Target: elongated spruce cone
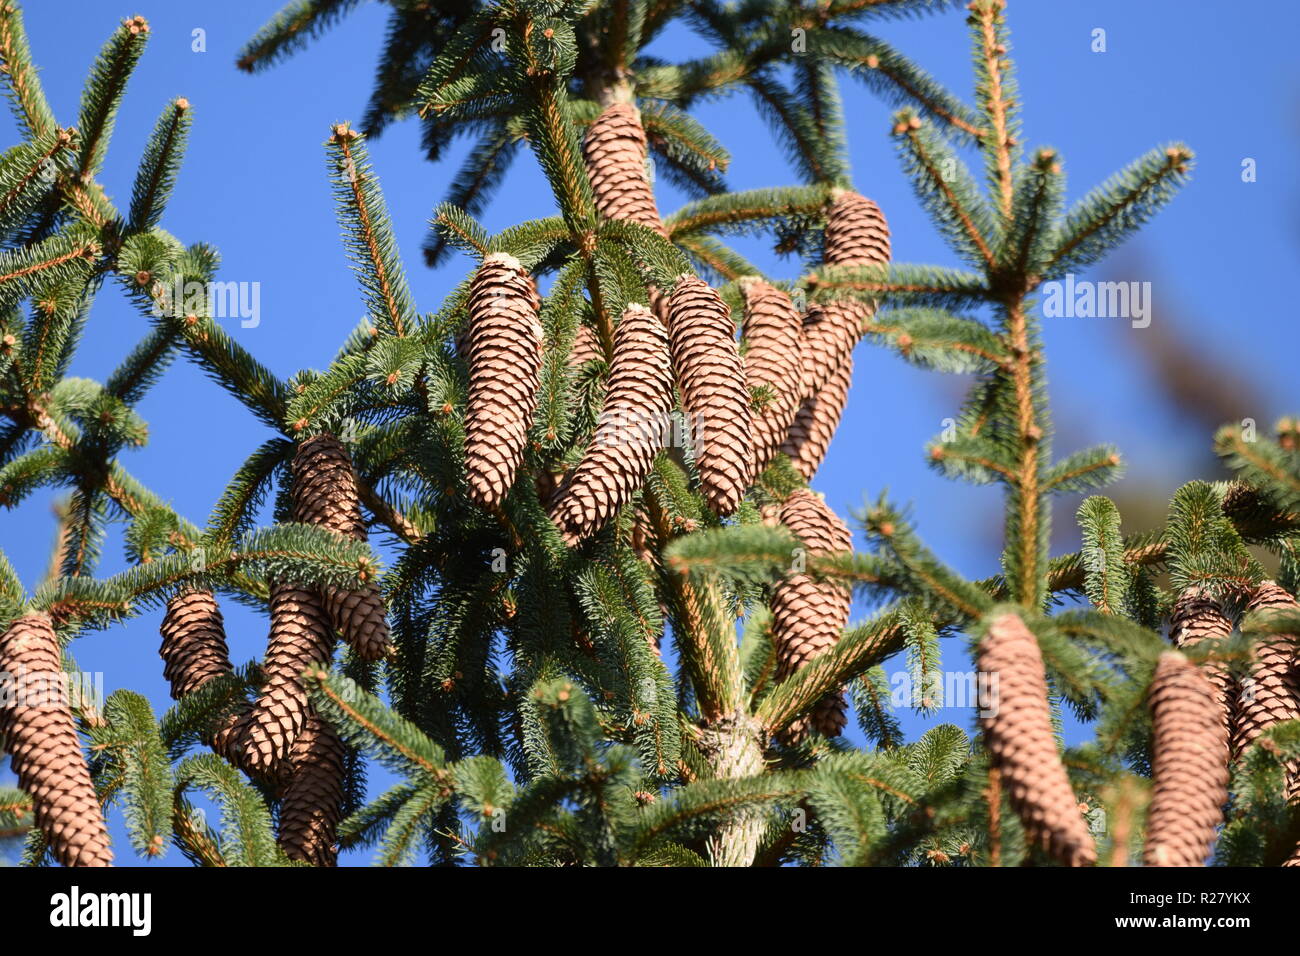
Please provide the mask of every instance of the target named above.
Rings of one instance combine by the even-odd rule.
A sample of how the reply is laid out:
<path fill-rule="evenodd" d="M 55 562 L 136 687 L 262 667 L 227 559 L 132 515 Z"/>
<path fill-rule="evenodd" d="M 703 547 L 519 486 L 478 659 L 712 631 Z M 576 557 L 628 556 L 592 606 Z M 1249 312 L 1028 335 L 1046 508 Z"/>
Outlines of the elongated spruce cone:
<path fill-rule="evenodd" d="M 807 480 L 811 480 L 824 459 L 847 404 L 850 390 L 853 367 L 850 357 L 835 370 L 821 390 L 812 398 L 802 402 L 780 450 L 790 457 L 795 468 Z"/>
<path fill-rule="evenodd" d="M 16 619 L 0 638 L 0 671 L 17 683 L 10 694 L 0 695 L 0 731 L 20 788 L 32 797 L 35 823 L 41 829 L 55 858 L 65 866 L 111 866 L 112 854 L 106 825 L 80 744 L 68 698 L 58 641 L 48 616 L 37 612 Z"/>
<path fill-rule="evenodd" d="M 297 446 L 292 464 L 292 517 L 295 522 L 322 527 L 353 540 L 364 541 L 368 536 L 361 511 L 358 484 L 350 455 L 344 445 L 332 435 L 323 433 L 305 439 Z"/>
<path fill-rule="evenodd" d="M 267 651 L 262 667 L 266 679 L 261 694 L 244 720 L 238 745 L 241 749 L 241 758 L 237 762 L 255 774 L 269 778 L 276 774 L 311 715 L 310 703 L 300 675 L 312 664 L 332 659 L 334 636 L 329 618 L 317 593 L 288 583 L 276 582 L 271 585 L 271 624 Z"/>
<path fill-rule="evenodd" d="M 232 673 L 221 611 L 211 591 L 196 590 L 179 594 L 170 600 L 160 628 L 162 639 L 160 654 L 164 661 L 164 676 L 169 681 L 172 697 L 177 700 L 200 689 L 214 678 Z M 237 711 L 226 716 L 205 741 L 215 752 L 242 766 L 242 753 L 236 748 L 247 712 Z"/>
<path fill-rule="evenodd" d="M 295 740 L 288 761 L 288 779 L 281 793 L 278 842 L 289 858 L 319 866 L 337 866 L 337 830 L 342 814 L 344 787 L 346 748 L 336 732 L 322 717 L 312 714 Z"/>
<path fill-rule="evenodd" d="M 804 318 L 802 328 L 802 397 L 806 399 L 818 395 L 839 369 L 852 361 L 852 352 L 862 334 L 862 320 L 855 303 L 836 301 L 813 307 Z"/>
<path fill-rule="evenodd" d="M 1300 719 L 1300 657 L 1296 649 L 1297 635 L 1269 634 L 1260 637 L 1254 648 L 1254 658 L 1249 678 L 1243 680 L 1235 731 L 1234 752 L 1240 754 L 1263 732 L 1278 722 Z M 1263 581 L 1248 601 L 1247 611 L 1265 611 L 1269 609 L 1297 609 L 1297 600 L 1274 581 Z M 1288 794 L 1293 796 L 1300 783 L 1300 767 L 1293 762 L 1288 768 Z"/>
<path fill-rule="evenodd" d="M 319 526 L 352 540 L 366 541 L 367 532 L 361 509 L 358 483 L 351 458 L 344 445 L 331 435 L 323 433 L 304 440 L 297 448 L 292 465 L 292 515 L 295 522 Z M 364 660 L 378 660 L 391 651 L 390 633 L 382 596 L 373 584 L 357 590 L 345 590 L 329 587 L 321 589 L 321 597 L 334 627 Z"/>
<path fill-rule="evenodd" d="M 851 591 L 844 586 L 828 581 L 819 581 L 800 570 L 787 575 L 775 587 L 772 600 L 773 632 L 777 655 L 778 679 L 783 681 L 835 645 L 848 621 L 851 607 Z M 799 489 L 790 495 L 780 509 L 779 520 L 803 542 L 805 558 L 851 550 L 851 535 L 846 525 L 825 503 L 821 497 L 806 489 Z M 782 736 L 789 741 L 804 739 L 810 727 L 829 738 L 838 735 L 846 724 L 846 702 L 841 691 L 824 697 L 808 715 L 793 722 Z"/>
<path fill-rule="evenodd" d="M 211 591 L 195 590 L 179 594 L 170 600 L 160 628 L 162 639 L 160 654 L 164 661 L 164 677 L 169 681 L 172 697 L 177 700 L 196 691 L 213 678 L 231 673 L 232 669 L 225 636 L 223 618 L 218 605 Z"/>
<path fill-rule="evenodd" d="M 728 306 L 713 288 L 697 277 L 685 275 L 676 282 L 669 304 L 671 353 L 699 469 L 702 492 L 711 510 L 722 517 L 733 513 L 752 479 L 754 456 L 750 399 Z"/>
<path fill-rule="evenodd" d="M 598 211 L 607 218 L 635 222 L 653 229 L 666 237 L 667 233 L 661 221 L 647 172 L 647 141 L 638 110 L 631 103 L 614 103 L 607 107 L 586 132 L 583 149 L 585 165 L 590 180 Z"/>
<path fill-rule="evenodd" d="M 1043 849 L 1059 862 L 1072 866 L 1093 865 L 1097 851 L 1059 755 L 1052 723 L 1042 655 L 1036 637 L 1015 613 L 1007 613 L 992 620 L 978 651 L 978 669 L 995 689 L 991 708 L 980 718 L 992 764 L 999 770 L 1010 803 L 1022 822 L 1028 842 Z"/>
<path fill-rule="evenodd" d="M 828 265 L 863 266 L 889 263 L 891 256 L 890 232 L 885 217 L 875 202 L 855 192 L 846 190 L 835 196 L 827 217 L 824 241 L 825 260 Z"/>
<path fill-rule="evenodd" d="M 1178 648 L 1188 648 L 1207 642 L 1213 644 L 1226 640 L 1233 632 L 1233 625 L 1218 603 L 1207 596 L 1201 589 L 1193 587 L 1183 592 L 1173 608 L 1170 621 L 1170 637 Z M 1239 690 L 1237 680 L 1224 662 L 1210 661 L 1202 665 L 1201 672 L 1214 688 L 1216 703 L 1226 738 L 1231 741 L 1237 720 Z"/>
<path fill-rule="evenodd" d="M 587 362 L 595 360 L 603 361 L 605 357 L 599 340 L 595 332 L 588 326 L 584 324 L 579 324 L 568 358 L 568 367 L 575 371 L 579 369 Z"/>
<path fill-rule="evenodd" d="M 538 315 L 540 303 L 533 280 L 512 256 L 499 253 L 487 256 L 472 280 L 469 297 L 469 387 L 465 423 L 465 447 L 469 498 L 488 510 L 498 507 L 513 484 L 525 452 L 528 430 L 538 401 L 543 335 Z"/>
<path fill-rule="evenodd" d="M 1222 808 L 1228 797 L 1228 739 L 1223 726 L 1216 689 L 1199 669 L 1176 651 L 1167 651 L 1160 657 L 1149 695 L 1153 726 L 1152 796 L 1147 818 L 1144 860 L 1147 866 L 1203 867 L 1223 817 Z"/>
<path fill-rule="evenodd" d="M 655 456 L 664 445 L 665 432 L 671 425 L 670 414 L 674 403 L 668 335 L 655 315 L 642 305 L 629 304 L 615 330 L 614 349 L 604 405 L 592 441 L 578 466 L 563 483 L 551 508 L 551 515 L 568 543 L 573 544 L 604 526 L 636 494 L 653 464 Z"/>
<path fill-rule="evenodd" d="M 766 387 L 771 393 L 771 399 L 753 419 L 754 455 L 754 474 L 758 475 L 766 468 L 784 441 L 803 398 L 802 363 L 802 319 L 789 296 L 761 279 L 749 277 L 739 280 L 745 297 L 745 312 L 742 334 L 747 347 L 743 359 L 746 383 L 749 388 Z"/>

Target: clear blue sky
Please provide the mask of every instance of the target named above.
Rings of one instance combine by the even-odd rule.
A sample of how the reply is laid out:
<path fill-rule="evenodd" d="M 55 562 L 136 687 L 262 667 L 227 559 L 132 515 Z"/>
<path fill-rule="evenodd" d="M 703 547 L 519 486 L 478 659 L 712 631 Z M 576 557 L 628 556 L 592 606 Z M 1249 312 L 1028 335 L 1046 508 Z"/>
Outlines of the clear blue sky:
<path fill-rule="evenodd" d="M 1072 200 L 1154 144 L 1183 139 L 1199 154 L 1192 184 L 1124 253 L 1131 278 L 1152 281 L 1157 314 L 1179 338 L 1245 374 L 1260 398 L 1254 416 L 1263 426 L 1299 405 L 1288 370 L 1296 355 L 1294 300 L 1283 284 L 1300 262 L 1300 188 L 1293 173 L 1300 140 L 1300 66 L 1294 54 L 1300 5 L 1284 0 L 1234 7 L 1159 0 L 1011 0 L 1009 14 L 1022 91 L 1027 145 L 1052 144 L 1064 155 Z M 129 88 L 102 180 L 120 204 L 128 196 L 136 162 L 158 112 L 172 96 L 187 96 L 195 110 L 189 155 L 163 225 L 187 242 L 206 240 L 223 253 L 220 279 L 261 283 L 262 323 L 250 330 L 228 322 L 228 331 L 279 375 L 326 364 L 364 313 L 339 240 L 321 145 L 334 121 L 359 120 L 367 101 L 388 8 L 368 3 L 306 52 L 255 78 L 234 69 L 235 51 L 278 7 L 276 0 L 136 0 L 124 6 L 99 0 L 29 0 L 24 5 L 33 54 L 60 122 L 73 124 L 85 71 L 120 18 L 139 12 L 151 21 L 152 39 Z M 815 485 L 842 514 L 884 488 L 913 505 L 920 532 L 937 552 L 972 577 L 996 571 L 996 555 L 987 545 L 1001 518 L 997 491 L 946 482 L 926 469 L 920 449 L 958 405 L 960 382 L 909 368 L 889 353 L 860 346 L 850 408 Z M 1206 472 L 1207 431 L 1189 425 L 1152 382 L 1128 337 L 1146 334 L 1114 319 L 1053 319 L 1045 327 L 1052 401 L 1063 434 L 1056 453 L 1069 453 L 1064 434 L 1119 444 L 1129 462 L 1128 483 L 1169 488 Z M 125 456 L 126 467 L 200 525 L 241 460 L 268 436 L 267 429 L 193 367 L 179 360 L 139 408 L 150 425 L 150 444 Z M 429 215 L 467 147 L 436 167 L 422 160 L 416 124 L 392 126 L 371 148 L 421 310 L 433 311 L 468 268 L 462 257 L 433 272 L 423 266 L 419 250 Z M 891 222 L 896 261 L 956 264 L 914 201 L 886 135 L 890 110 L 853 81 L 844 82 L 855 186 L 879 202 Z M 85 635 L 73 648 L 83 670 L 104 671 L 107 689 L 136 688 L 163 709 L 169 701 L 157 654 L 157 612 L 119 627 Z M 734 154 L 728 181 L 735 190 L 795 182 L 745 98 L 706 103 L 697 116 Z M 880 26 L 877 31 L 966 98 L 971 91 L 966 29 L 958 13 Z M 73 374 L 103 379 L 148 326 L 111 286 L 99 294 Z M 0 543 L 30 588 L 45 570 L 53 540 L 52 495 L 45 493 L 0 516 Z M 483 220 L 492 231 L 554 211 L 549 190 L 530 157 L 523 157 Z M 233 656 L 246 661 L 264 650 L 265 620 L 232 605 L 226 613 Z M 677 29 L 658 41 L 656 52 L 673 59 L 706 51 L 699 40 Z M 798 268 L 754 241 L 742 248 L 775 276 L 794 277 Z M 112 537 L 102 572 L 122 568 L 120 536 Z M 670 213 L 683 199 L 662 184 L 659 206 Z M 1257 161 L 1258 182 L 1241 182 L 1241 162 Z M 1106 30 L 1107 52 L 1090 52 L 1094 28 Z M 130 852 L 115 820 L 119 864 L 130 864 Z M 207 53 L 190 51 L 195 28 L 206 30 Z M 0 121 L 6 147 L 17 140 L 7 113 Z M 940 717 L 969 727 L 969 713 L 946 710 Z M 1059 548 L 1073 547 L 1078 536 L 1065 528 Z M 967 668 L 954 645 L 948 667 Z"/>

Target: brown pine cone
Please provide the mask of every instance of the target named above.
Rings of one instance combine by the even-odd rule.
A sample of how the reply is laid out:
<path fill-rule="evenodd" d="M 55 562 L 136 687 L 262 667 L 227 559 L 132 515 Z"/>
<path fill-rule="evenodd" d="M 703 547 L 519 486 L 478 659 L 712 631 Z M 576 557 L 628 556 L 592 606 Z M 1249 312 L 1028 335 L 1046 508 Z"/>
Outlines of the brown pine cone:
<path fill-rule="evenodd" d="M 360 507 L 358 485 L 351 458 L 344 445 L 331 435 L 324 433 L 307 439 L 298 446 L 293 462 L 292 513 L 293 521 L 322 527 L 352 540 L 366 541 L 367 533 Z M 331 587 L 322 588 L 321 595 L 334 626 L 364 660 L 378 660 L 391 650 L 385 605 L 377 588 L 371 584 L 357 590 L 343 590 Z"/>
<path fill-rule="evenodd" d="M 266 680 L 260 696 L 242 723 L 242 732 L 238 744 L 240 759 L 235 761 L 259 776 L 272 777 L 289 753 L 310 715 L 310 703 L 300 675 L 312 664 L 330 661 L 335 642 L 329 619 L 316 592 L 287 583 L 277 582 L 271 585 L 271 628 L 263 670 Z"/>
<path fill-rule="evenodd" d="M 810 309 L 803 323 L 803 395 L 805 399 L 820 393 L 837 370 L 849 359 L 864 330 L 864 323 L 874 312 L 874 305 L 854 300 L 842 300 L 823 304 Z M 851 191 L 837 193 L 828 216 L 825 235 L 825 259 L 828 265 L 885 265 L 890 259 L 889 231 L 883 216 L 874 202 Z"/>
<path fill-rule="evenodd" d="M 739 280 L 745 299 L 745 314 L 742 333 L 747 346 L 743 359 L 746 382 L 750 388 L 767 386 L 773 397 L 753 419 L 755 453 L 754 474 L 759 474 L 765 469 L 784 441 L 803 397 L 802 364 L 802 319 L 788 295 L 759 278 L 747 277 Z"/>
<path fill-rule="evenodd" d="M 0 695 L 0 731 L 20 788 L 32 796 L 35 824 L 41 829 L 55 858 L 65 866 L 111 866 L 112 854 L 106 825 L 77 733 L 67 694 L 59 644 L 48 615 L 33 612 L 13 621 L 0 639 L 0 672 L 22 681 L 12 694 Z"/>
<path fill-rule="evenodd" d="M 615 330 L 614 349 L 604 405 L 592 441 L 578 466 L 566 478 L 549 511 L 568 544 L 574 544 L 604 526 L 638 491 L 664 443 L 664 432 L 671 424 L 669 417 L 673 406 L 672 374 L 667 333 L 655 315 L 642 305 L 629 304 Z"/>
<path fill-rule="evenodd" d="M 862 316 L 858 304 L 849 302 L 831 302 L 811 308 L 802 323 L 802 369 L 801 398 L 818 395 L 840 367 L 852 361 L 852 352 L 862 334 Z"/>
<path fill-rule="evenodd" d="M 1223 818 L 1222 809 L 1228 798 L 1228 744 L 1216 689 L 1199 669 L 1176 651 L 1168 651 L 1160 656 L 1149 696 L 1153 725 L 1153 791 L 1147 819 L 1145 862 L 1148 866 L 1203 867 Z"/>
<path fill-rule="evenodd" d="M 540 303 L 533 281 L 514 257 L 497 252 L 486 257 L 473 278 L 469 295 L 469 388 L 465 422 L 466 465 L 470 499 L 483 508 L 497 508 L 512 485 L 524 455 L 528 430 L 538 401 L 543 335 L 538 315 Z"/>
<path fill-rule="evenodd" d="M 568 358 L 568 367 L 575 371 L 587 362 L 595 360 L 604 360 L 605 356 L 599 340 L 595 332 L 588 326 L 584 324 L 579 324 Z"/>
<path fill-rule="evenodd" d="M 1216 643 L 1227 639 L 1233 631 L 1233 625 L 1218 603 L 1209 598 L 1201 589 L 1193 587 L 1183 592 L 1174 606 L 1170 621 L 1170 637 L 1178 648 L 1192 647 L 1205 642 Z M 1202 672 L 1215 689 L 1216 700 L 1225 734 L 1230 741 L 1236 724 L 1239 692 L 1237 682 L 1225 663 L 1212 661 L 1202 665 Z"/>
<path fill-rule="evenodd" d="M 324 433 L 305 439 L 297 447 L 292 464 L 292 518 L 295 522 L 319 526 L 356 541 L 366 541 L 367 533 L 360 507 L 358 485 L 351 458 L 343 444 L 332 435 Z"/>
<path fill-rule="evenodd" d="M 1017 614 L 1007 613 L 994 618 L 978 649 L 978 668 L 995 691 L 989 712 L 980 716 L 991 761 L 999 771 L 1010 802 L 1021 821 L 1029 844 L 1042 848 L 1061 863 L 1071 866 L 1093 865 L 1097 859 L 1095 846 L 1059 755 L 1051 718 L 1043 660 L 1037 639 Z"/>
<path fill-rule="evenodd" d="M 807 480 L 811 480 L 824 459 L 848 401 L 853 368 L 851 357 L 837 367 L 821 390 L 812 398 L 802 402 L 780 450 L 790 457 L 797 471 Z"/>
<path fill-rule="evenodd" d="M 614 103 L 607 107 L 587 131 L 583 148 L 585 165 L 599 212 L 607 218 L 639 223 L 667 236 L 658 212 L 652 187 L 647 174 L 647 141 L 638 110 L 631 103 Z"/>
<path fill-rule="evenodd" d="M 848 621 L 851 605 L 851 592 L 847 587 L 828 581 L 819 581 L 802 572 L 792 572 L 776 585 L 772 596 L 773 633 L 777 656 L 777 679 L 784 680 L 835 645 Z M 779 520 L 802 541 L 808 557 L 848 551 L 852 546 L 851 535 L 847 527 L 819 496 L 807 489 L 800 489 L 788 496 L 779 513 Z M 846 723 L 846 703 L 842 691 L 824 697 L 809 714 L 792 722 L 782 736 L 789 741 L 802 740 L 810 728 L 828 737 L 839 735 Z"/>
<path fill-rule="evenodd" d="M 294 742 L 288 758 L 288 778 L 281 793 L 278 842 L 289 858 L 319 866 L 337 866 L 337 828 L 342 815 L 346 749 L 341 739 L 327 721 L 312 713 Z"/>
<path fill-rule="evenodd" d="M 676 283 L 669 302 L 671 352 L 700 472 L 701 490 L 711 510 L 722 517 L 733 513 L 753 477 L 753 439 L 749 394 L 735 338 L 735 329 L 728 307 L 715 290 L 696 276 L 684 275 Z"/>
<path fill-rule="evenodd" d="M 160 628 L 162 639 L 160 654 L 164 661 L 164 676 L 169 682 L 173 699 L 179 699 L 197 690 L 213 678 L 231 673 L 232 669 L 225 637 L 222 614 L 212 592 L 204 590 L 195 590 L 178 594 L 170 600 Z"/>
<path fill-rule="evenodd" d="M 875 202 L 852 191 L 846 190 L 836 193 L 827 217 L 824 241 L 825 247 L 825 259 L 828 265 L 863 266 L 887 263 L 891 257 L 890 233 L 885 217 Z"/>
<path fill-rule="evenodd" d="M 1295 636 L 1280 634 L 1263 635 L 1255 645 L 1253 664 L 1250 677 L 1241 683 L 1233 751 L 1239 755 L 1263 732 L 1278 722 L 1300 719 L 1300 657 L 1296 654 Z M 1271 609 L 1297 609 L 1297 601 L 1275 581 L 1263 581 L 1252 594 L 1247 606 L 1247 612 Z M 1300 767 L 1293 762 L 1288 771 L 1288 794 L 1293 793 L 1300 782 Z"/>

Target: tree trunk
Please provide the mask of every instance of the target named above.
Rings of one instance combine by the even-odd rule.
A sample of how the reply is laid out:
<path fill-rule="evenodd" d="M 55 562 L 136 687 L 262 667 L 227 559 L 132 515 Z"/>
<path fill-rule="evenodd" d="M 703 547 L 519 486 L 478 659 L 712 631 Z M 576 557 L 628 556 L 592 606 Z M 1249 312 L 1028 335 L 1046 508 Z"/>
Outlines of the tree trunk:
<path fill-rule="evenodd" d="M 718 779 L 735 779 L 760 775 L 765 769 L 761 732 L 759 724 L 747 715 L 737 714 L 702 730 L 700 745 Z M 707 841 L 708 855 L 712 864 L 721 867 L 745 867 L 753 865 L 765 826 L 764 816 L 753 807 L 737 809 Z"/>

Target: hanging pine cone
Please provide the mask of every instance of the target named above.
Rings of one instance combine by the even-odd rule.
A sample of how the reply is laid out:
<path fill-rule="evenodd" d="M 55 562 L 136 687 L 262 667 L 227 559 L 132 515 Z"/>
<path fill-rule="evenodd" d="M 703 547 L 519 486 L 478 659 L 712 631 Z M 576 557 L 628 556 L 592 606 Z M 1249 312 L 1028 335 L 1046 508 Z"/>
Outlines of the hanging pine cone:
<path fill-rule="evenodd" d="M 852 592 L 844 586 L 828 581 L 819 581 L 802 572 L 794 572 L 782 579 L 774 589 L 772 601 L 772 625 L 777 654 L 778 680 L 786 679 L 836 644 L 849 618 Z M 790 495 L 780 509 L 779 520 L 802 541 L 808 557 L 848 551 L 852 545 L 850 532 L 843 522 L 825 503 L 821 497 L 806 489 L 799 489 Z M 824 697 L 808 715 L 793 722 L 782 736 L 789 741 L 802 740 L 811 728 L 829 738 L 838 735 L 846 724 L 846 702 L 841 691 Z"/>
<path fill-rule="evenodd" d="M 849 359 L 864 330 L 862 323 L 874 313 L 873 304 L 852 300 L 825 303 L 810 309 L 803 323 L 803 398 L 819 394 L 835 372 Z M 874 202 L 850 190 L 837 194 L 828 215 L 825 236 L 825 260 L 828 265 L 862 266 L 887 264 L 890 259 L 889 231 L 883 216 Z"/>
<path fill-rule="evenodd" d="M 1220 606 L 1200 589 L 1193 587 L 1183 592 L 1174 606 L 1170 621 L 1170 636 L 1178 648 L 1188 648 L 1207 642 L 1216 643 L 1226 640 L 1233 632 L 1233 625 Z M 1237 682 L 1225 663 L 1210 661 L 1202 665 L 1202 673 L 1215 689 L 1216 704 L 1225 735 L 1231 741 L 1237 718 L 1238 696 Z"/>
<path fill-rule="evenodd" d="M 1295 637 L 1283 634 L 1269 634 L 1260 637 L 1256 644 L 1250 677 L 1242 681 L 1233 751 L 1239 755 L 1263 732 L 1278 722 L 1300 719 L 1300 657 L 1296 652 Z M 1247 612 L 1274 609 L 1296 610 L 1299 605 L 1291 595 L 1274 581 L 1264 581 L 1253 592 L 1247 606 Z M 1293 762 L 1288 769 L 1288 794 L 1293 793 L 1300 782 L 1300 767 Z"/>
<path fill-rule="evenodd" d="M 1179 652 L 1167 651 L 1159 659 L 1149 697 L 1153 724 L 1152 797 L 1147 819 L 1145 862 L 1148 866 L 1203 867 L 1223 817 L 1222 808 L 1228 797 L 1228 744 L 1215 686 Z"/>
<path fill-rule="evenodd" d="M 1058 753 L 1050 712 L 1042 654 L 1035 636 L 1016 613 L 1007 613 L 993 619 L 979 647 L 978 670 L 997 684 L 993 713 L 980 716 L 990 760 L 1000 772 L 1011 805 L 1022 822 L 1028 842 L 1043 849 L 1060 862 L 1074 867 L 1094 864 L 1097 851 Z"/>
<path fill-rule="evenodd" d="M 840 367 L 852 361 L 852 351 L 861 337 L 862 326 L 860 313 L 851 302 L 831 302 L 811 308 L 802 323 L 802 398 L 818 395 Z"/>
<path fill-rule="evenodd" d="M 35 823 L 41 829 L 55 858 L 65 866 L 111 866 L 112 856 L 107 828 L 78 737 L 67 695 L 58 640 L 47 615 L 35 612 L 16 619 L 0 638 L 0 673 L 21 677 L 22 683 L 16 693 L 0 695 L 0 731 L 20 788 L 32 797 Z"/>
<path fill-rule="evenodd" d="M 318 715 L 312 714 L 295 740 L 288 758 L 288 779 L 281 793 L 278 842 L 289 858 L 319 866 L 337 866 L 337 829 L 342 813 L 344 790 L 346 747 L 334 729 Z"/>
<path fill-rule="evenodd" d="M 878 265 L 889 262 L 891 257 L 890 233 L 885 217 L 875 202 L 853 191 L 845 190 L 835 194 L 827 218 L 824 240 L 826 264 L 831 265 L 858 266 Z"/>
<path fill-rule="evenodd" d="M 310 716 L 310 703 L 300 675 L 312 663 L 329 661 L 332 657 L 334 635 L 320 599 L 315 592 L 288 583 L 276 582 L 271 585 L 271 625 L 266 656 L 262 666 L 266 681 L 260 696 L 243 722 L 241 738 L 238 743 L 242 758 L 238 762 L 255 774 L 268 777 L 273 775 L 287 756 Z"/>
<path fill-rule="evenodd" d="M 162 639 L 160 653 L 164 661 L 164 676 L 169 681 L 172 697 L 177 700 L 198 690 L 214 678 L 232 673 L 221 611 L 211 591 L 195 590 L 179 594 L 170 600 L 160 628 Z M 240 763 L 241 753 L 235 746 L 243 730 L 242 720 L 245 715 L 237 712 L 228 715 L 205 741 L 219 754 L 236 763 Z"/>
<path fill-rule="evenodd" d="M 363 541 L 368 537 L 359 502 L 359 489 L 351 458 L 343 444 L 331 434 L 322 433 L 303 440 L 297 447 L 292 464 L 292 517 L 295 522 L 319 526 L 352 540 Z"/>
<path fill-rule="evenodd" d="M 745 297 L 745 314 L 742 332 L 747 348 L 743 358 L 746 383 L 750 388 L 765 387 L 771 391 L 772 398 L 753 420 L 755 454 L 754 475 L 760 474 L 766 468 L 784 440 L 803 397 L 801 316 L 788 295 L 759 278 L 748 277 L 739 281 Z"/>
<path fill-rule="evenodd" d="M 735 329 L 727 305 L 709 285 L 695 276 L 683 275 L 675 285 L 669 304 L 671 353 L 696 454 L 702 491 L 710 509 L 720 516 L 732 514 L 742 498 L 753 475 L 753 440 L 749 395 L 735 339 Z"/>
<path fill-rule="evenodd" d="M 667 333 L 652 312 L 637 303 L 628 305 L 615 331 L 614 349 L 604 405 L 592 442 L 576 469 L 566 478 L 551 507 L 551 515 L 567 542 L 572 545 L 605 525 L 632 497 L 641 486 L 663 444 L 673 404 L 671 361 Z"/>
<path fill-rule="evenodd" d="M 164 676 L 169 682 L 173 699 L 177 700 L 196 691 L 213 678 L 232 672 L 220 608 L 210 591 L 194 590 L 179 594 L 170 600 L 160 628 L 162 639 L 160 654 L 164 661 Z"/>
<path fill-rule="evenodd" d="M 587 362 L 597 360 L 603 361 L 605 357 L 596 333 L 588 326 L 584 324 L 579 324 L 568 358 L 568 367 L 575 371 L 579 369 Z"/>
<path fill-rule="evenodd" d="M 533 281 L 513 256 L 498 253 L 487 256 L 473 278 L 469 296 L 469 390 L 465 421 L 465 449 L 469 496 L 479 506 L 491 509 L 498 507 L 511 487 L 524 455 L 528 429 L 536 408 L 542 355 L 542 329 L 538 316 L 540 302 Z"/>
<path fill-rule="evenodd" d="M 811 480 L 824 459 L 848 401 L 853 368 L 851 357 L 837 367 L 821 390 L 813 398 L 802 401 L 780 451 L 790 457 L 797 471 L 807 480 Z"/>
<path fill-rule="evenodd" d="M 639 223 L 667 236 L 658 212 L 652 187 L 647 174 L 647 141 L 638 110 L 631 103 L 614 103 L 606 108 L 590 127 L 584 140 L 584 161 L 599 213 L 608 218 Z"/>
<path fill-rule="evenodd" d="M 350 456 L 343 444 L 330 434 L 323 433 L 300 442 L 293 460 L 292 511 L 293 521 L 322 527 L 352 540 L 365 541 L 368 535 L 360 507 L 358 483 Z M 357 591 L 328 587 L 321 589 L 321 597 L 334 626 L 364 660 L 378 660 L 391 651 L 385 605 L 377 587 L 370 583 Z"/>

